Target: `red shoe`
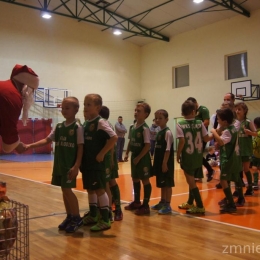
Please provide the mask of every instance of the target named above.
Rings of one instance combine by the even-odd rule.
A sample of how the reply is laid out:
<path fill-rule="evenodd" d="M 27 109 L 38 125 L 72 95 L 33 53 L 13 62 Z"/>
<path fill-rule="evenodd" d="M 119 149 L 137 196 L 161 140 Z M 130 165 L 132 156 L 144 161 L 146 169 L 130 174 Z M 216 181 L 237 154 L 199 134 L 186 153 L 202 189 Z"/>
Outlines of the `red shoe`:
<path fill-rule="evenodd" d="M 139 207 L 135 212 L 136 215 L 149 215 L 150 213 L 150 207 L 148 207 L 150 206 L 146 207 L 143 205 Z"/>
<path fill-rule="evenodd" d="M 123 218 L 123 214 L 121 210 L 115 210 L 114 213 L 114 220 L 117 221 L 121 221 Z"/>
<path fill-rule="evenodd" d="M 134 201 L 132 202 L 126 206 L 125 207 L 124 209 L 127 210 L 133 210 L 138 209 L 141 205 L 141 203 L 140 202 L 136 202 Z"/>

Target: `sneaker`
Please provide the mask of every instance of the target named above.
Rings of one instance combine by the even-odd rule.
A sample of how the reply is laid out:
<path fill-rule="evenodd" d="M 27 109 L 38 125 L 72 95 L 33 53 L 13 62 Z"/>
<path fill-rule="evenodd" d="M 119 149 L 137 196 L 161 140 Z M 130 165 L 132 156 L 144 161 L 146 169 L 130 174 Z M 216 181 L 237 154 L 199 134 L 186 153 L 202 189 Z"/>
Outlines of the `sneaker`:
<path fill-rule="evenodd" d="M 68 226 L 72 219 L 72 218 L 70 215 L 68 218 L 68 215 L 58 227 L 59 230 L 65 230 L 67 226 Z"/>
<path fill-rule="evenodd" d="M 193 205 L 195 204 L 189 204 L 185 202 L 186 203 L 183 203 L 179 205 L 178 206 L 179 209 L 189 209 L 195 206 Z"/>
<path fill-rule="evenodd" d="M 222 189 L 222 185 L 219 183 L 215 186 L 216 188 L 217 189 Z"/>
<path fill-rule="evenodd" d="M 236 207 L 243 207 L 245 202 L 245 198 L 244 197 L 242 198 L 238 198 L 237 202 L 235 203 Z"/>
<path fill-rule="evenodd" d="M 254 192 L 253 190 L 250 190 L 248 188 L 244 194 L 244 196 L 253 196 Z"/>
<path fill-rule="evenodd" d="M 187 210 L 186 211 L 187 214 L 205 214 L 205 208 L 203 207 L 204 208 L 200 208 L 196 206 L 193 207 Z"/>
<path fill-rule="evenodd" d="M 146 207 L 143 205 L 141 205 L 135 212 L 136 215 L 149 215 L 150 214 L 150 210 L 149 206 L 147 207 Z"/>
<path fill-rule="evenodd" d="M 111 209 L 110 211 L 109 209 L 109 219 L 112 224 L 114 221 L 114 214 Z"/>
<path fill-rule="evenodd" d="M 88 225 L 97 223 L 99 218 L 98 215 L 94 217 L 93 217 L 89 214 L 85 215 L 83 217 L 83 223 L 84 225 Z"/>
<path fill-rule="evenodd" d="M 151 205 L 151 209 L 155 210 L 159 210 L 163 208 L 164 204 L 159 202 L 159 203 L 152 206 Z"/>
<path fill-rule="evenodd" d="M 114 213 L 114 220 L 117 221 L 121 221 L 123 218 L 123 212 L 120 210 L 115 210 Z"/>
<path fill-rule="evenodd" d="M 237 190 L 235 190 L 232 195 L 234 197 L 238 197 L 239 195 Z"/>
<path fill-rule="evenodd" d="M 235 205 L 232 205 L 228 204 L 226 205 L 220 209 L 220 213 L 235 213 L 237 210 Z"/>
<path fill-rule="evenodd" d="M 92 226 L 90 229 L 91 231 L 96 232 L 110 229 L 111 228 L 111 224 L 110 221 L 106 222 L 104 220 L 100 219 L 96 224 L 97 225 Z"/>
<path fill-rule="evenodd" d="M 207 177 L 207 182 L 210 182 L 213 178 L 213 176 L 215 172 L 215 170 L 212 171 L 212 172 L 206 175 Z"/>
<path fill-rule="evenodd" d="M 163 206 L 158 212 L 158 214 L 163 215 L 167 214 L 171 214 L 172 212 L 172 208 L 169 206 Z"/>
<path fill-rule="evenodd" d="M 138 209 L 141 205 L 141 203 L 140 202 L 136 202 L 134 201 L 132 202 L 126 206 L 125 205 L 125 210 L 133 210 Z"/>
<path fill-rule="evenodd" d="M 258 184 L 258 182 L 254 182 L 252 186 L 253 188 L 253 190 L 258 190 L 259 189 Z"/>
<path fill-rule="evenodd" d="M 65 230 L 68 233 L 72 233 L 76 231 L 79 227 L 83 225 L 83 219 L 80 217 L 74 217 L 68 225 Z"/>
<path fill-rule="evenodd" d="M 227 203 L 227 199 L 225 198 L 221 200 L 218 202 L 218 206 L 219 205 L 222 207 L 226 205 Z"/>

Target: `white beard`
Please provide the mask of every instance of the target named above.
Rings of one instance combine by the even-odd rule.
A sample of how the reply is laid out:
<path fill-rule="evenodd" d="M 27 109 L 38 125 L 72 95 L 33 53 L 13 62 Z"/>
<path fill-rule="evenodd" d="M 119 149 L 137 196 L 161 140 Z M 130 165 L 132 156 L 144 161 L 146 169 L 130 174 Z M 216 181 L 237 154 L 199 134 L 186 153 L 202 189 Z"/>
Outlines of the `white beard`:
<path fill-rule="evenodd" d="M 27 125 L 28 113 L 31 106 L 34 102 L 34 90 L 26 85 L 24 85 L 21 92 L 22 94 L 23 107 L 22 116 L 22 121 L 24 126 L 26 126 Z"/>

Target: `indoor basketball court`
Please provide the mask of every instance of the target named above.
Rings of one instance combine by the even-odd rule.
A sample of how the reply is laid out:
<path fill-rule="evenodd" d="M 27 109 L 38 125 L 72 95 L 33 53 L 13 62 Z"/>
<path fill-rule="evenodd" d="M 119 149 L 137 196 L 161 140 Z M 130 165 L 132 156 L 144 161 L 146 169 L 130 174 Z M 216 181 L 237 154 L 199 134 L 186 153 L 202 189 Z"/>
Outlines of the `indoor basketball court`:
<path fill-rule="evenodd" d="M 258 259 L 257 247 L 260 236 L 260 223 L 255 220 L 260 218 L 260 200 L 259 191 L 255 191 L 254 197 L 247 197 L 244 207 L 237 208 L 237 214 L 220 214 L 218 203 L 224 196 L 222 191 L 215 188 L 218 181 L 219 169 L 215 167 L 214 179 L 207 184 L 205 177 L 202 183 L 197 183 L 206 209 L 206 214 L 202 216 L 192 216 L 185 214 L 184 210 L 178 209 L 178 205 L 187 200 L 187 191 L 188 187 L 182 171 L 176 163 L 175 180 L 176 186 L 173 190 L 171 206 L 173 210 L 171 215 L 160 215 L 155 211 L 151 211 L 150 216 L 137 216 L 133 213 L 123 209 L 124 219 L 113 223 L 111 229 L 103 232 L 95 233 L 91 232 L 88 226 L 83 226 L 72 234 L 67 234 L 58 230 L 57 226 L 64 219 L 65 213 L 60 188 L 50 185 L 52 166 L 52 156 L 46 155 L 34 155 L 34 159 L 29 155 L 1 156 L 0 164 L 1 172 L 1 180 L 7 182 L 7 193 L 12 194 L 12 199 L 17 200 L 29 205 L 30 243 L 30 259 L 50 259 L 50 253 L 54 259 L 86 259 L 93 256 L 94 250 L 98 259 L 103 256 L 107 259 L 148 259 L 152 257 L 156 259 L 176 259 L 182 256 L 186 259 L 192 259 L 197 249 L 201 249 L 201 259 L 216 259 L 224 257 L 228 259 Z M 122 208 L 133 199 L 133 193 L 129 162 L 119 163 L 120 176 L 118 183 L 120 187 Z M 82 216 L 88 209 L 88 196 L 82 188 L 81 177 L 79 173 L 76 192 L 79 202 Z M 155 178 L 151 177 L 152 193 L 150 205 L 156 204 L 160 199 L 160 192 L 155 185 Z M 100 243 L 104 249 L 104 253 L 99 250 Z M 191 238 L 194 243 L 188 242 Z M 225 253 L 225 247 L 229 252 Z"/>

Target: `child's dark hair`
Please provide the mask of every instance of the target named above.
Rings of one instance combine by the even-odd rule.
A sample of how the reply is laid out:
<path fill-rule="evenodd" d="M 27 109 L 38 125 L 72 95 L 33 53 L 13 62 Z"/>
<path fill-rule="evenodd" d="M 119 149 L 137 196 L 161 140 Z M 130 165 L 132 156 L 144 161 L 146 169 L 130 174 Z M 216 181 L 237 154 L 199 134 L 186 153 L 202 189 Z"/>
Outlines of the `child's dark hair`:
<path fill-rule="evenodd" d="M 194 97 L 190 97 L 186 100 L 188 101 L 192 101 L 193 103 L 197 103 L 197 101 Z"/>
<path fill-rule="evenodd" d="M 232 110 L 228 108 L 224 108 L 224 109 L 217 110 L 217 114 L 218 118 L 219 118 L 223 121 L 227 121 L 228 124 L 232 124 L 234 117 L 233 111 Z"/>
<path fill-rule="evenodd" d="M 243 109 L 245 113 L 244 116 L 246 117 L 248 112 L 248 108 L 246 104 L 243 102 L 239 102 L 235 104 L 235 108 L 239 107 Z"/>
<path fill-rule="evenodd" d="M 260 128 L 260 117 L 256 117 L 254 120 L 254 123 L 257 128 Z"/>
<path fill-rule="evenodd" d="M 109 118 L 110 112 L 109 108 L 105 106 L 102 106 L 100 111 L 99 114 L 102 118 L 107 119 Z"/>
<path fill-rule="evenodd" d="M 155 114 L 158 113 L 163 115 L 165 117 L 163 118 L 168 118 L 168 112 L 167 111 L 163 109 L 160 109 L 156 111 Z M 154 120 L 155 120 L 155 119 L 154 118 Z"/>
<path fill-rule="evenodd" d="M 146 118 L 150 115 L 151 109 L 150 105 L 144 102 L 143 103 L 139 103 L 138 102 L 137 107 L 143 107 L 144 111 L 144 112 L 148 114 Z"/>
<path fill-rule="evenodd" d="M 192 112 L 196 110 L 196 105 L 193 101 L 189 100 L 187 100 L 182 104 L 181 111 L 183 116 L 187 116 L 191 114 Z"/>

